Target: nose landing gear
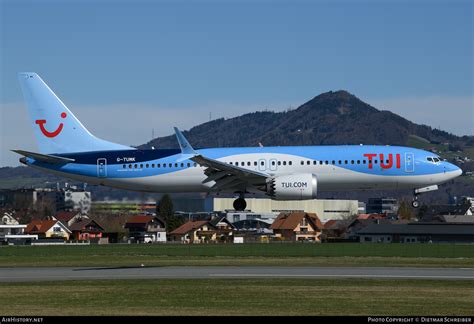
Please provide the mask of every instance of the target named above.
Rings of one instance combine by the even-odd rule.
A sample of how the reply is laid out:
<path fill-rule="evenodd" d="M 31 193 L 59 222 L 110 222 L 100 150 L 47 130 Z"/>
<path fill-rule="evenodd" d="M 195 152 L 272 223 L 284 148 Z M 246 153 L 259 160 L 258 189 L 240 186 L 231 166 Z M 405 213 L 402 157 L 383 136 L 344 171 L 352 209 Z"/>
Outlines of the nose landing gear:
<path fill-rule="evenodd" d="M 246 209 L 247 205 L 246 201 L 245 200 L 243 195 L 240 195 L 235 201 L 234 199 L 233 206 L 236 211 L 242 211 Z"/>
<path fill-rule="evenodd" d="M 418 195 L 415 194 L 412 202 L 412 207 L 415 208 L 419 208 L 420 204 L 418 200 Z"/>
<path fill-rule="evenodd" d="M 419 194 L 428 192 L 438 190 L 438 186 L 436 185 L 432 185 L 427 187 L 419 188 L 414 190 L 414 197 L 412 202 L 412 206 L 413 208 L 417 208 L 421 205 L 420 204 L 418 200 L 418 196 Z"/>

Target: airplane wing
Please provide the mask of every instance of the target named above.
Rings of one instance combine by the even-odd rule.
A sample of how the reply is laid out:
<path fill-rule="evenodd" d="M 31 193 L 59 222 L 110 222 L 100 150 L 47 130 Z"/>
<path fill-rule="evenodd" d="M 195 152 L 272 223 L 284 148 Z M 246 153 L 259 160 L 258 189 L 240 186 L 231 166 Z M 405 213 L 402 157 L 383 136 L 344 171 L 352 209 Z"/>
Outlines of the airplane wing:
<path fill-rule="evenodd" d="M 38 161 L 53 164 L 64 164 L 76 161 L 73 159 L 67 158 L 53 155 L 43 154 L 26 151 L 20 150 L 11 150 L 14 152 L 18 154 L 22 155 L 26 157 L 32 158 Z"/>
<path fill-rule="evenodd" d="M 262 172 L 250 170 L 229 164 L 213 159 L 204 156 L 196 152 L 189 143 L 181 132 L 175 127 L 176 134 L 183 156 L 207 168 L 203 171 L 207 177 L 203 182 L 204 183 L 214 181 L 215 183 L 211 189 L 220 190 L 228 190 L 235 189 L 235 191 L 245 191 L 248 186 L 258 187 L 266 184 L 266 180 L 270 175 Z"/>

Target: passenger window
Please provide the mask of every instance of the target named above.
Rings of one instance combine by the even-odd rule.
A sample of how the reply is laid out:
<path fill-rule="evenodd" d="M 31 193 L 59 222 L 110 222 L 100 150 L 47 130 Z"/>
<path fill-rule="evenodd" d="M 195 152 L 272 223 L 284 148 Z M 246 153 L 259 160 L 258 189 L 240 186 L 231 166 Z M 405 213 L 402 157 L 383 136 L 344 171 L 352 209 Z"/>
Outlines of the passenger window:
<path fill-rule="evenodd" d="M 279 161 L 277 163 L 279 167 L 281 165 L 281 161 Z"/>
<path fill-rule="evenodd" d="M 254 166 L 257 166 L 257 161 L 254 161 Z"/>
<path fill-rule="evenodd" d="M 143 164 L 140 164 L 140 168 L 142 169 L 143 168 Z"/>
<path fill-rule="evenodd" d="M 239 166 L 239 163 L 237 162 L 235 162 L 235 166 Z"/>
<path fill-rule="evenodd" d="M 427 158 L 428 161 L 433 162 L 433 159 L 430 157 Z"/>
<path fill-rule="evenodd" d="M 286 166 L 286 161 L 283 161 L 283 165 Z"/>
<path fill-rule="evenodd" d="M 138 166 L 136 163 L 134 166 L 135 170 Z"/>
<path fill-rule="evenodd" d="M 264 164 L 264 161 L 261 161 L 260 164 L 262 166 L 264 166 L 265 162 Z"/>
<path fill-rule="evenodd" d="M 335 165 L 335 160 L 332 160 L 332 164 Z"/>
<path fill-rule="evenodd" d="M 300 164 L 303 165 L 304 165 L 304 161 L 301 161 Z"/>
<path fill-rule="evenodd" d="M 251 166 L 251 162 L 247 162 L 247 166 Z"/>
<path fill-rule="evenodd" d="M 132 164 L 129 164 L 129 168 L 131 169 L 132 168 Z"/>
<path fill-rule="evenodd" d="M 155 164 L 152 164 L 152 168 L 155 168 Z"/>
<path fill-rule="evenodd" d="M 275 166 L 275 161 L 273 161 L 271 162 L 272 166 Z M 249 164 L 250 166 L 250 163 Z"/>
<path fill-rule="evenodd" d="M 365 164 L 366 164 L 366 160 L 362 160 L 362 163 Z"/>
<path fill-rule="evenodd" d="M 310 165 L 311 161 L 308 160 L 307 163 L 307 165 Z"/>
<path fill-rule="evenodd" d="M 351 160 L 351 164 L 354 164 L 355 163 L 354 160 Z"/>
<path fill-rule="evenodd" d="M 187 163 L 187 167 L 190 167 L 190 163 Z"/>
<path fill-rule="evenodd" d="M 289 165 L 291 166 L 292 165 L 292 161 L 289 161 Z"/>
<path fill-rule="evenodd" d="M 125 163 L 123 166 L 124 170 L 126 167 Z"/>
<path fill-rule="evenodd" d="M 316 165 L 317 163 L 317 161 L 315 160 L 313 160 L 313 165 Z"/>
<path fill-rule="evenodd" d="M 149 168 L 149 164 L 146 164 L 146 168 Z"/>
<path fill-rule="evenodd" d="M 184 167 L 184 163 L 180 163 L 182 164 L 179 166 Z"/>
<path fill-rule="evenodd" d="M 157 168 L 160 168 L 161 166 L 161 164 L 157 164 Z"/>
<path fill-rule="evenodd" d="M 229 162 L 230 165 L 233 165 L 233 162 Z"/>
<path fill-rule="evenodd" d="M 322 165 L 323 163 L 322 159 L 320 162 L 319 160 L 319 164 Z"/>
<path fill-rule="evenodd" d="M 328 161 L 326 159 L 325 164 L 328 165 Z"/>
<path fill-rule="evenodd" d="M 347 165 L 348 164 L 348 160 L 345 160 L 344 163 L 345 164 Z"/>
<path fill-rule="evenodd" d="M 378 160 L 374 160 L 374 164 L 377 164 Z"/>
<path fill-rule="evenodd" d="M 357 164 L 360 164 L 360 160 L 357 160 Z"/>
<path fill-rule="evenodd" d="M 341 165 L 342 163 L 341 159 L 340 161 L 339 159 L 338 164 Z"/>
<path fill-rule="evenodd" d="M 171 168 L 172 167 L 172 163 L 170 163 L 167 165 Z"/>

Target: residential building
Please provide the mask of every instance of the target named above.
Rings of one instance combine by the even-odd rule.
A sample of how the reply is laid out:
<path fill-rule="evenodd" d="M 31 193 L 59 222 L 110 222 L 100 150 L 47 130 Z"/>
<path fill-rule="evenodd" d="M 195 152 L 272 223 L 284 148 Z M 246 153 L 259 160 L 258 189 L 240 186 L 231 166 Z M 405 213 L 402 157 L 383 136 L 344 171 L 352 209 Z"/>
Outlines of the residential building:
<path fill-rule="evenodd" d="M 93 241 L 98 242 L 103 236 L 104 228 L 99 224 L 95 221 L 88 218 L 84 218 L 68 226 L 72 233 L 71 239 L 81 241 L 85 240 L 88 241 Z"/>
<path fill-rule="evenodd" d="M 166 242 L 166 225 L 164 220 L 157 216 L 141 215 L 136 215 L 131 218 L 126 222 L 125 227 L 129 231 L 129 235 L 130 239 L 139 242 L 143 243 L 162 242 Z"/>
<path fill-rule="evenodd" d="M 19 221 L 14 217 L 14 212 L 4 212 L 0 220 L 0 224 L 5 225 L 19 225 Z"/>
<path fill-rule="evenodd" d="M 60 211 L 56 213 L 56 215 L 52 218 L 59 221 L 63 224 L 69 227 L 73 224 L 77 222 L 84 220 L 82 219 L 86 219 L 90 218 L 86 215 L 78 211 Z"/>
<path fill-rule="evenodd" d="M 34 240 L 38 240 L 38 235 L 25 234 L 25 230 L 28 225 L 12 224 L 0 224 L 0 246 L 2 243 L 17 244 L 27 244 Z"/>
<path fill-rule="evenodd" d="M 295 241 L 308 241 L 321 242 L 321 237 L 323 226 L 316 214 L 301 212 L 297 212 L 295 213 L 281 213 L 271 226 L 270 229 L 272 229 L 276 238 Z"/>
<path fill-rule="evenodd" d="M 229 223 L 228 219 L 223 215 L 215 217 L 209 221 L 209 224 L 215 228 L 216 234 L 216 238 L 217 242 L 228 242 L 232 241 L 233 234 L 236 229 L 234 225 L 230 222 Z"/>
<path fill-rule="evenodd" d="M 184 224 L 173 231 L 169 233 L 171 240 L 175 241 L 179 241 L 183 243 L 208 243 L 217 241 L 217 234 L 216 227 L 206 220 L 202 221 L 190 221 Z"/>
<path fill-rule="evenodd" d="M 26 234 L 38 235 L 39 238 L 58 238 L 66 240 L 69 240 L 71 233 L 72 233 L 69 228 L 57 220 L 32 220 L 27 226 L 25 230 Z"/>
<path fill-rule="evenodd" d="M 407 224 L 372 224 L 362 229 L 357 233 L 362 243 L 474 243 L 474 224 L 446 223 L 411 223 Z"/>

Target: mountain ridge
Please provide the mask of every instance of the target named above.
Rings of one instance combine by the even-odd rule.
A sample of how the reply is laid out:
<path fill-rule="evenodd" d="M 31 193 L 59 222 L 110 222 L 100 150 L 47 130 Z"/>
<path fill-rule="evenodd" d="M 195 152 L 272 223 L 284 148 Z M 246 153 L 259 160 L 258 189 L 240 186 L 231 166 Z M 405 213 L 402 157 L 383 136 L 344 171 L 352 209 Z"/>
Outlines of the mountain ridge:
<path fill-rule="evenodd" d="M 210 121 L 193 127 L 184 133 L 193 146 L 202 147 L 256 146 L 259 142 L 266 146 L 301 145 L 333 145 L 356 144 L 400 145 L 407 146 L 411 135 L 420 137 L 433 144 L 446 143 L 457 145 L 474 145 L 474 137 L 465 136 L 461 137 L 423 125 L 416 124 L 388 110 L 380 110 L 364 102 L 346 90 L 325 92 L 307 101 L 295 109 L 281 112 L 258 111 L 227 119 L 222 118 Z M 178 147 L 174 135 L 156 138 L 138 147 L 143 149 L 148 148 L 165 148 Z"/>

